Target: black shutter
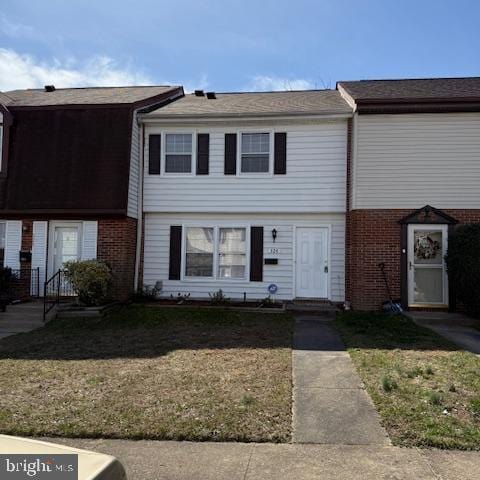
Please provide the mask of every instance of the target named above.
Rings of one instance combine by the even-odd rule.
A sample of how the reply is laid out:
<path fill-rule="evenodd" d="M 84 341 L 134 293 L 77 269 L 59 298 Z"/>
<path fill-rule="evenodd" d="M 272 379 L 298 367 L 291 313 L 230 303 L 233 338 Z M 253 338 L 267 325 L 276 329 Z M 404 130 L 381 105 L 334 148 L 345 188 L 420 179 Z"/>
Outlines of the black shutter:
<path fill-rule="evenodd" d="M 197 134 L 197 164 L 196 175 L 209 175 L 209 134 Z"/>
<path fill-rule="evenodd" d="M 161 141 L 161 135 L 156 134 L 154 135 L 149 135 L 149 174 L 160 174 L 160 163 Z"/>
<path fill-rule="evenodd" d="M 236 164 L 237 142 L 237 134 L 225 134 L 225 149 L 224 172 L 225 175 L 236 175 Z"/>
<path fill-rule="evenodd" d="M 287 153 L 286 149 L 287 135 L 284 131 L 283 133 L 275 133 L 274 150 L 274 174 L 286 174 L 286 169 Z"/>
<path fill-rule="evenodd" d="M 169 264 L 169 280 L 180 280 L 181 262 L 181 253 L 182 231 L 182 226 L 170 226 L 170 241 Z"/>
<path fill-rule="evenodd" d="M 250 281 L 263 281 L 263 251 L 264 231 L 263 227 L 251 227 L 250 257 Z"/>

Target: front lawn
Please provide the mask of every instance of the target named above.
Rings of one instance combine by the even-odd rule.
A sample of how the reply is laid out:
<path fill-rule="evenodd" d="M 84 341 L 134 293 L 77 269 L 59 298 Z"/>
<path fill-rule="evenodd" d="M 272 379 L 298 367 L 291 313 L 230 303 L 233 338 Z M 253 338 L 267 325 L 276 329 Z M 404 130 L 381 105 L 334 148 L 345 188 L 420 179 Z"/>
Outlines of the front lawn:
<path fill-rule="evenodd" d="M 209 440 L 222 441 L 228 440 L 285 442 L 291 439 L 291 349 L 293 322 L 288 314 L 266 314 L 137 307 L 127 307 L 100 320 L 58 320 L 37 331 L 6 338 L 0 341 L 0 431 L 5 434 L 44 436 Z"/>
<path fill-rule="evenodd" d="M 480 358 L 470 353 L 464 352 L 430 330 L 419 327 L 405 317 L 351 312 L 337 316 L 336 324 L 356 367 L 382 418 L 382 422 L 395 445 L 480 450 Z"/>

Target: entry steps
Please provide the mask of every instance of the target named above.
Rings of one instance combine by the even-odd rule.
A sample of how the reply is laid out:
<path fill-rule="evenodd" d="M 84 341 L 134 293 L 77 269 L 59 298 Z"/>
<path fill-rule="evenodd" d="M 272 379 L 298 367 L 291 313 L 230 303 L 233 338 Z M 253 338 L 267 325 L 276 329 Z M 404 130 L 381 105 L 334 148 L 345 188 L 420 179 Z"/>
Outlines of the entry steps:
<path fill-rule="evenodd" d="M 297 313 L 301 313 L 307 315 L 313 315 L 318 316 L 323 318 L 321 319 L 334 319 L 337 311 L 339 311 L 339 307 L 336 305 L 328 301 L 297 300 L 287 303 L 286 310 Z"/>

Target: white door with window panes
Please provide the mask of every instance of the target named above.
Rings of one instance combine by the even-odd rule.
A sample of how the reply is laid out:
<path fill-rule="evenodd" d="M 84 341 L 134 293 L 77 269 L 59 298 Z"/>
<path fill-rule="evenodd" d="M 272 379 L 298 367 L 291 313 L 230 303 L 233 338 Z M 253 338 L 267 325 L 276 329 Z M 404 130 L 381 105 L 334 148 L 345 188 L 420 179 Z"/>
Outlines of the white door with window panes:
<path fill-rule="evenodd" d="M 64 264 L 68 261 L 75 261 L 81 259 L 82 234 L 82 222 L 52 222 L 50 226 L 48 265 L 48 278 L 52 277 L 55 273 L 64 268 Z M 70 284 L 62 277 L 62 284 L 60 287 L 62 295 L 72 295 L 74 294 Z"/>
<path fill-rule="evenodd" d="M 448 281 L 445 258 L 448 245 L 448 225 L 423 225 L 409 224 L 408 229 L 408 306 L 437 306 L 441 307 L 448 306 Z"/>

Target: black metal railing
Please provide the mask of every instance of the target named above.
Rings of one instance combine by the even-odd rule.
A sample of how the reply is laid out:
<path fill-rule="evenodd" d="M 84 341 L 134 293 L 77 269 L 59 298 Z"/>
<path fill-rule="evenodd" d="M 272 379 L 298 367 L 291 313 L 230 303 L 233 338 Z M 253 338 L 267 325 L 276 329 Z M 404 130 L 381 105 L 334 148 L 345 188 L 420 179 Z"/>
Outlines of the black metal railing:
<path fill-rule="evenodd" d="M 27 300 L 33 298 L 38 298 L 40 295 L 40 268 L 19 268 L 17 269 L 11 269 L 12 275 L 12 279 L 8 294 L 11 298 L 11 300 Z"/>
<path fill-rule="evenodd" d="M 44 308 L 43 319 L 45 322 L 47 314 L 55 307 L 59 305 L 63 298 L 76 296 L 76 293 L 71 284 L 66 277 L 64 270 L 58 270 L 55 274 L 44 283 Z"/>

